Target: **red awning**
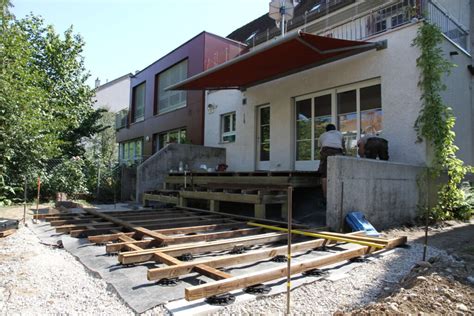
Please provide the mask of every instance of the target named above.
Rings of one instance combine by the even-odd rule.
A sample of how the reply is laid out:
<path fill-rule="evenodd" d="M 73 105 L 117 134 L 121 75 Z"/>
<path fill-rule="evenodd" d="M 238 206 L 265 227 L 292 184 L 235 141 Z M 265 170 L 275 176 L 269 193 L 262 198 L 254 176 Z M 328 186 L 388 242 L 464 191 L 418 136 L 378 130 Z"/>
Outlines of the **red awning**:
<path fill-rule="evenodd" d="M 369 42 L 344 40 L 314 35 L 300 31 L 261 46 L 251 51 L 169 87 L 166 90 L 211 90 L 245 88 L 286 76 L 297 72 L 373 49 L 386 48 L 386 42 Z"/>

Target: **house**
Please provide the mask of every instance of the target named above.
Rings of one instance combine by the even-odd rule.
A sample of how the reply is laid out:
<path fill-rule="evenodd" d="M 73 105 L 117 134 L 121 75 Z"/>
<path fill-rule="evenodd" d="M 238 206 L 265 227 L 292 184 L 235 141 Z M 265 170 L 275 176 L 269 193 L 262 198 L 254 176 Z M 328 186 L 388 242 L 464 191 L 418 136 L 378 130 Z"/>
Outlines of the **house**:
<path fill-rule="evenodd" d="M 419 83 L 420 73 L 415 62 L 420 53 L 412 43 L 422 22 L 421 12 L 426 12 L 429 20 L 438 25 L 445 36 L 442 48 L 449 61 L 457 65 L 445 82 L 447 89 L 443 94 L 444 100 L 453 108 L 457 121 L 455 128 L 459 157 L 467 164 L 474 165 L 474 110 L 472 90 L 471 56 L 472 42 L 470 35 L 472 11 L 468 0 L 449 1 L 419 0 L 380 1 L 349 0 L 328 1 L 303 0 L 295 9 L 295 16 L 287 27 L 287 33 L 283 38 L 266 14 L 231 33 L 228 37 L 248 44 L 249 51 L 217 67 L 210 69 L 174 85 L 169 89 L 192 90 L 206 90 L 206 104 L 204 145 L 226 148 L 228 169 L 238 171 L 267 170 L 316 170 L 319 164 L 317 141 L 328 121 L 334 123 L 343 134 L 349 155 L 356 157 L 356 141 L 368 131 L 374 129 L 389 140 L 390 163 L 342 157 L 331 162 L 328 180 L 328 210 L 340 210 L 339 216 L 352 209 L 360 209 L 379 214 L 380 222 L 388 223 L 395 215 L 414 217 L 418 204 L 422 198 L 417 186 L 418 167 L 430 160 L 430 151 L 425 142 L 417 142 L 417 135 L 413 127 L 421 107 Z M 332 214 L 328 220 L 330 227 L 336 215 Z M 345 193 L 344 200 L 340 195 L 342 185 Z M 383 170 L 377 175 L 371 170 Z"/>
<path fill-rule="evenodd" d="M 132 75 L 133 74 L 129 73 L 114 79 L 103 84 L 102 85 L 98 77 L 95 82 L 95 87 L 96 91 L 94 99 L 95 102 L 94 107 L 97 109 L 102 108 L 107 110 L 111 112 L 117 113 L 123 110 L 128 108 L 130 96 L 130 83 Z"/>
<path fill-rule="evenodd" d="M 202 32 L 132 76 L 129 88 L 130 94 L 130 104 L 127 113 L 119 117 L 118 121 L 126 123 L 117 127 L 117 141 L 119 145 L 119 160 L 132 168 L 125 168 L 122 173 L 122 199 L 128 199 L 135 194 L 136 165 L 147 159 L 166 145 L 170 143 L 187 143 L 199 145 L 204 144 L 204 105 L 205 95 L 204 91 L 166 91 L 167 87 L 180 81 L 209 69 L 233 58 L 241 53 L 246 45 L 206 32 Z"/>

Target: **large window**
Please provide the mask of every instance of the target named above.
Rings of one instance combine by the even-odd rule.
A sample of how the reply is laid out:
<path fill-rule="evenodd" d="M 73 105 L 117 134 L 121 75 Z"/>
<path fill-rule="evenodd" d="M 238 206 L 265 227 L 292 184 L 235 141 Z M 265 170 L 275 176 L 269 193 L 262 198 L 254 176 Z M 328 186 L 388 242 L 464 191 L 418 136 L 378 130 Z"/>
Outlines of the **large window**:
<path fill-rule="evenodd" d="M 141 161 L 143 155 L 142 151 L 143 141 L 142 139 L 137 139 L 135 140 L 134 140 L 122 143 L 119 144 L 119 160 L 121 164 L 128 164 L 130 165 Z"/>
<path fill-rule="evenodd" d="M 295 138 L 296 168 L 306 169 L 315 167 L 314 162 L 319 160 L 318 138 L 325 130 L 326 125 L 332 122 L 337 125 L 337 129 L 343 134 L 347 154 L 356 156 L 357 152 L 356 144 L 358 139 L 368 133 L 375 134 L 382 132 L 382 120 L 383 116 L 381 94 L 381 86 L 378 80 L 372 80 L 367 82 L 356 84 L 296 98 L 295 103 Z"/>
<path fill-rule="evenodd" d="M 357 140 L 357 95 L 356 90 L 350 90 L 345 92 L 337 93 L 337 126 L 339 130 L 343 135 L 347 155 L 355 156 L 357 151 L 357 146 L 356 148 Z"/>
<path fill-rule="evenodd" d="M 182 144 L 186 142 L 186 129 L 182 128 L 183 129 L 177 129 L 154 135 L 154 152 L 155 152 L 160 150 L 168 144 L 173 143 L 177 143 Z"/>
<path fill-rule="evenodd" d="M 158 114 L 163 113 L 182 107 L 186 106 L 186 99 L 187 95 L 186 91 L 165 90 L 166 88 L 183 80 L 187 78 L 187 70 L 188 64 L 187 59 L 162 72 L 157 76 L 158 88 L 158 100 L 157 102 Z"/>
<path fill-rule="evenodd" d="M 227 114 L 221 115 L 221 142 L 235 142 L 236 138 L 236 115 L 234 111 L 233 113 L 229 113 Z"/>
<path fill-rule="evenodd" d="M 319 136 L 325 132 L 325 126 L 331 122 L 331 93 L 318 96 L 297 101 L 296 102 L 296 160 L 299 161 L 319 160 L 319 148 L 317 147 Z"/>
<path fill-rule="evenodd" d="M 133 88 L 133 92 L 132 113 L 132 122 L 138 122 L 143 120 L 144 119 L 145 97 L 145 82 Z"/>

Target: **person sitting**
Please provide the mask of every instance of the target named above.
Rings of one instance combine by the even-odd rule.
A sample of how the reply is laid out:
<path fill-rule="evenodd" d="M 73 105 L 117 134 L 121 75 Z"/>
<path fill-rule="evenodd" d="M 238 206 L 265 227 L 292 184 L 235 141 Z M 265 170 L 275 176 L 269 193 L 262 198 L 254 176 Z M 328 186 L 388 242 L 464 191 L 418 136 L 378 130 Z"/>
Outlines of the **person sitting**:
<path fill-rule="evenodd" d="M 318 140 L 318 145 L 320 149 L 320 162 L 318 171 L 321 175 L 322 179 L 322 185 L 323 195 L 326 200 L 327 196 L 327 158 L 330 156 L 343 155 L 345 151 L 345 146 L 342 133 L 336 130 L 336 126 L 333 124 L 328 124 L 326 127 L 326 132 L 321 135 Z"/>

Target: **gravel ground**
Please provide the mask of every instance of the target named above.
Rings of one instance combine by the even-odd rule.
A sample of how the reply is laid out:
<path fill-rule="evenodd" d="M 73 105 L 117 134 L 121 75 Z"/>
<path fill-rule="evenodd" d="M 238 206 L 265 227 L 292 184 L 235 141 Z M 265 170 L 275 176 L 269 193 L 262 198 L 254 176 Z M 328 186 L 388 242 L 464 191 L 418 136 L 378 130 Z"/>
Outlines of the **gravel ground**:
<path fill-rule="evenodd" d="M 79 315 L 134 315 L 133 311 L 125 305 L 104 280 L 96 277 L 87 271 L 82 264 L 66 251 L 41 244 L 37 237 L 27 228 L 23 227 L 16 233 L 8 237 L 0 239 L 0 315 Z M 151 315 L 164 314 L 164 308 L 158 307 L 144 314 Z"/>
<path fill-rule="evenodd" d="M 391 292 L 398 283 L 413 267 L 421 259 L 422 245 L 412 243 L 410 249 L 398 248 L 377 260 L 371 261 L 357 267 L 348 273 L 348 277 L 335 281 L 323 280 L 295 289 L 291 293 L 293 315 L 324 314 L 330 314 L 334 312 L 348 310 L 366 305 L 373 302 L 385 292 Z M 257 300 L 242 304 L 229 306 L 224 309 L 223 314 L 244 315 L 283 315 L 286 310 L 286 294 L 279 294 L 274 296 L 257 298 Z M 434 248 L 429 248 L 429 256 L 436 256 L 445 255 L 445 252 Z"/>

